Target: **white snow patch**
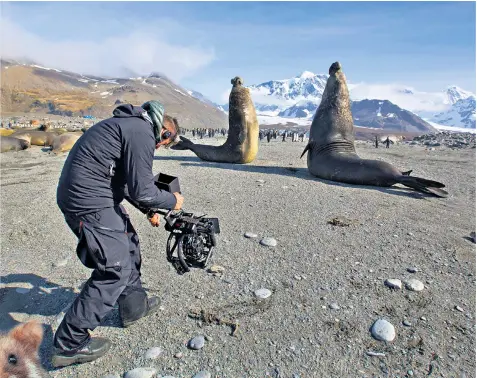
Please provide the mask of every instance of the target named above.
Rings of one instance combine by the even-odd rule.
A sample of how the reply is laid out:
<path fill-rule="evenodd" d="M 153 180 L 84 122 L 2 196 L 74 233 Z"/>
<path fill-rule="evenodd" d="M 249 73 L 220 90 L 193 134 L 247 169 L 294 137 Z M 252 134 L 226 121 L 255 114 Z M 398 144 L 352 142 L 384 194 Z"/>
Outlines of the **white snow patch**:
<path fill-rule="evenodd" d="M 106 96 L 112 94 L 108 92 L 103 92 L 99 94 L 102 96 Z"/>
<path fill-rule="evenodd" d="M 464 128 L 460 127 L 446 126 L 439 124 L 433 122 L 427 121 L 430 125 L 439 130 L 451 131 L 460 132 L 465 132 L 475 134 L 477 133 L 477 130 L 472 128 Z"/>
<path fill-rule="evenodd" d="M 78 81 L 86 83 L 90 82 L 89 81 L 85 79 L 78 79 Z"/>
<path fill-rule="evenodd" d="M 116 80 L 112 79 L 108 80 L 103 80 L 100 82 L 114 84 L 119 84 Z"/>
<path fill-rule="evenodd" d="M 179 90 L 175 88 L 174 89 L 174 90 L 185 96 L 186 96 L 188 95 Z"/>
<path fill-rule="evenodd" d="M 276 124 L 286 125 L 289 123 L 294 123 L 298 125 L 296 126 L 307 126 L 311 125 L 311 121 L 310 119 L 302 118 L 288 118 L 275 116 L 271 116 L 257 115 L 257 117 L 259 124 L 265 125 Z"/>
<path fill-rule="evenodd" d="M 59 70 L 58 69 L 50 68 L 49 68 L 37 65 L 32 65 L 30 66 L 46 70 L 53 70 L 57 72 L 63 72 Z"/>
<path fill-rule="evenodd" d="M 396 114 L 392 113 L 388 113 L 386 116 L 386 118 L 392 118 L 396 117 Z"/>
<path fill-rule="evenodd" d="M 6 66 L 5 69 L 8 69 L 10 67 Z"/>

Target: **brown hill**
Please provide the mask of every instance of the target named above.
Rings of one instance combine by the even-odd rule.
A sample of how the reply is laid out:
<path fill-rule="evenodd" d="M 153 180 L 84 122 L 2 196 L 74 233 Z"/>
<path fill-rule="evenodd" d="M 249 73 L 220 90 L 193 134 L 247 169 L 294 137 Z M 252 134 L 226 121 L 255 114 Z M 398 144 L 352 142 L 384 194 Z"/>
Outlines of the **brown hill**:
<path fill-rule="evenodd" d="M 152 74 L 147 77 L 123 79 L 110 79 L 86 75 L 28 64 L 1 60 L 1 105 L 3 114 L 16 113 L 53 114 L 71 116 L 79 116 L 90 115 L 100 118 L 109 117 L 116 106 L 120 103 L 130 103 L 138 105 L 152 99 L 160 101 L 164 104 L 167 113 L 178 118 L 182 127 L 212 127 L 217 128 L 228 127 L 228 116 L 216 108 L 205 103 L 189 95 L 187 91 L 171 81 L 167 77 L 157 74 Z"/>

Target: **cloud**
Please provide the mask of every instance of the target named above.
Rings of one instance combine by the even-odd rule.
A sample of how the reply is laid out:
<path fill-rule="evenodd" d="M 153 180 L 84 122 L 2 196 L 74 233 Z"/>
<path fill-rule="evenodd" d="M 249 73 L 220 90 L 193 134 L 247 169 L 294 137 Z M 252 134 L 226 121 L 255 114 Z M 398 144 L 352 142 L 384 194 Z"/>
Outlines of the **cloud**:
<path fill-rule="evenodd" d="M 93 41 L 64 40 L 60 41 L 42 38 L 26 30 L 10 19 L 2 17 L 0 30 L 2 35 L 1 56 L 5 58 L 18 59 L 30 59 L 46 67 L 62 69 L 84 74 L 114 77 L 129 77 L 134 73 L 138 75 L 145 75 L 152 72 L 159 72 L 176 81 L 192 76 L 212 62 L 215 58 L 214 49 L 191 45 L 169 43 L 166 34 L 166 29 L 169 33 L 177 31 L 177 25 L 169 30 L 163 25 L 162 29 L 147 27 L 138 28 L 124 35 L 105 38 L 99 37 Z"/>
<path fill-rule="evenodd" d="M 426 92 L 418 91 L 411 87 L 398 84 L 371 84 L 362 82 L 354 84 L 348 83 L 350 93 L 350 97 L 354 100 L 373 99 L 384 100 L 388 100 L 393 103 L 404 109 L 416 112 L 437 112 L 445 110 L 449 107 L 447 96 L 445 92 Z"/>

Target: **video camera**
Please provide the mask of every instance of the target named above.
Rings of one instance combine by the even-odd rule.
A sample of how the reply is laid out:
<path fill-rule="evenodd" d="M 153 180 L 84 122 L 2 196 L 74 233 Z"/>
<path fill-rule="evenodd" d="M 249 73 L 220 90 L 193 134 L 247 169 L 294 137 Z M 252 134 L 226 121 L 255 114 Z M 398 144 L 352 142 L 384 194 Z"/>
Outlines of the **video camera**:
<path fill-rule="evenodd" d="M 212 256 L 213 250 L 217 243 L 216 234 L 220 234 L 219 218 L 206 218 L 205 214 L 200 216 L 196 216 L 192 213 L 188 213 L 182 210 L 174 211 L 175 210 L 166 211 L 159 209 L 150 209 L 150 213 L 158 213 L 164 216 L 165 223 L 165 230 L 170 233 L 166 245 L 167 259 L 176 269 L 179 274 L 183 274 L 190 271 L 190 267 L 206 268 Z M 180 192 L 179 178 L 161 173 L 155 176 L 155 184 L 158 188 L 172 193 L 176 192 Z"/>

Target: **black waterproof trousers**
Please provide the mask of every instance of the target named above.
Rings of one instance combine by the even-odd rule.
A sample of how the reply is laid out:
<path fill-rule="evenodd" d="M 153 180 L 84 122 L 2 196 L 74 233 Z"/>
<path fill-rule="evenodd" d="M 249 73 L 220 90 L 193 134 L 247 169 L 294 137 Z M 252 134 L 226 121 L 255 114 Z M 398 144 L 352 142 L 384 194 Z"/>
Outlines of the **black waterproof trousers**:
<path fill-rule="evenodd" d="M 141 284 L 140 276 L 141 260 L 140 248 L 138 236 L 131 223 L 123 206 L 119 205 L 115 207 L 106 209 L 80 216 L 64 213 L 66 222 L 71 229 L 78 238 L 77 254 L 82 263 L 93 271 L 91 276 L 85 284 L 81 292 L 67 311 L 54 337 L 54 347 L 66 352 L 74 352 L 87 344 L 90 338 L 88 330 L 94 330 L 109 311 L 118 303 L 121 319 L 135 320 L 143 316 L 147 309 L 147 295 Z"/>

